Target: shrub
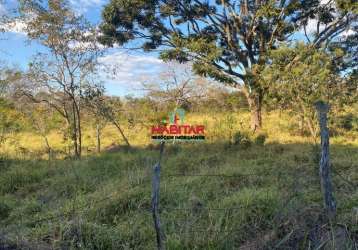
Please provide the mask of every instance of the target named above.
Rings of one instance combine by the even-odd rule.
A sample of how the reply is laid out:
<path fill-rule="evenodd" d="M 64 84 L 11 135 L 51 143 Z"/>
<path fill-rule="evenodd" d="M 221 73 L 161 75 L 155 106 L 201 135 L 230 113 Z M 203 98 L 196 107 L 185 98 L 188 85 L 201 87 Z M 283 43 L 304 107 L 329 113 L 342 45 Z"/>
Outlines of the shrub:
<path fill-rule="evenodd" d="M 254 142 L 256 145 L 264 145 L 265 141 L 266 141 L 267 135 L 262 133 L 260 134 L 259 134 L 255 137 Z"/>
<path fill-rule="evenodd" d="M 243 132 L 238 131 L 238 132 L 235 133 L 233 137 L 233 142 L 235 145 L 239 145 L 244 148 L 247 148 L 251 146 L 251 140 L 248 134 Z"/>
<path fill-rule="evenodd" d="M 351 130 L 353 127 L 353 118 L 354 118 L 352 114 L 349 113 L 349 114 L 339 117 L 338 122 L 339 120 L 339 126 L 344 129 L 347 130 Z"/>
<path fill-rule="evenodd" d="M 349 113 L 338 117 L 337 118 L 336 123 L 339 129 L 340 128 L 346 130 L 346 131 L 355 130 L 358 128 L 358 117 L 351 113 Z"/>

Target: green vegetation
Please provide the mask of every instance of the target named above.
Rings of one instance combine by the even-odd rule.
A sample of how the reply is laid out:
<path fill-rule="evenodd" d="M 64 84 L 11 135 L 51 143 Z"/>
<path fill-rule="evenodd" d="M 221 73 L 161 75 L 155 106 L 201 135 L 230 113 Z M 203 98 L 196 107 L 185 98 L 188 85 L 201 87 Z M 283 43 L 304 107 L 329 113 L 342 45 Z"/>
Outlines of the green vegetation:
<path fill-rule="evenodd" d="M 261 114 L 264 98 L 272 92 L 265 85 L 263 80 L 266 68 L 276 64 L 274 55 L 283 51 L 283 56 L 291 61 L 282 60 L 281 54 L 281 67 L 284 61 L 286 69 L 276 69 L 275 73 L 279 74 L 287 69 L 291 72 L 291 67 L 298 70 L 289 74 L 292 78 L 300 71 L 309 74 L 315 74 L 305 78 L 309 85 L 302 84 L 303 88 L 307 91 L 327 78 L 330 58 L 334 63 L 330 70 L 334 71 L 336 78 L 342 72 L 346 73 L 357 65 L 357 34 L 340 39 L 345 29 L 357 30 L 357 5 L 351 1 L 330 1 L 326 2 L 318 0 L 305 1 L 297 0 L 269 1 L 259 0 L 183 1 L 111 0 L 105 7 L 102 14 L 103 20 L 101 27 L 102 34 L 100 40 L 103 44 L 111 46 L 115 44 L 123 45 L 135 40 L 145 52 L 159 49 L 161 59 L 166 60 L 173 60 L 181 63 L 190 62 L 193 72 L 239 89 L 245 96 L 251 112 L 251 126 L 253 130 L 259 130 L 262 125 L 262 118 Z M 292 54 L 293 44 L 299 41 L 307 47 Z M 292 38 L 300 28 L 303 38 Z M 307 31 L 311 26 L 312 20 L 316 21 L 314 31 Z M 282 50 L 286 45 L 292 48 L 287 51 Z M 295 83 L 289 83 L 290 87 L 297 88 Z M 311 62 L 311 67 L 307 66 L 306 61 Z M 316 77 L 314 84 L 309 80 Z M 315 71 L 316 67 L 320 68 L 320 72 Z M 276 85 L 271 80 L 269 84 Z M 295 93 L 297 97 L 301 93 Z"/>
<path fill-rule="evenodd" d="M 36 45 L 29 60 L 20 62 L 24 68 L 4 64 L 0 68 L 0 249 L 160 249 L 159 223 L 153 223 L 159 213 L 166 249 L 345 249 L 357 250 L 358 246 L 358 20 L 357 4 L 352 0 L 219 0 L 109 0 L 103 8 L 100 23 L 90 23 L 74 6 L 75 0 L 28 0 L 10 1 L 13 5 L 0 0 L 0 34 L 18 32 Z M 135 56 L 135 63 L 154 78 L 129 81 L 135 88 L 142 83 L 143 89 L 135 96 L 113 96 L 106 87 L 117 81 L 116 67 L 124 67 L 124 76 L 135 76 L 136 70 L 124 60 L 115 65 L 113 61 L 119 55 Z M 150 136 L 166 136 L 191 127 L 184 135 L 205 137 L 205 141 L 196 142 L 175 140 L 166 142 L 164 151 Z M 155 67 L 142 66 L 142 56 L 122 51 L 123 46 L 155 53 L 161 60 L 148 59 Z M 153 184 L 153 166 L 160 173 L 160 197 L 152 196 L 152 189 L 157 190 L 157 184 Z M 90 7 L 83 0 L 83 9 Z M 159 212 L 155 208 L 159 199 Z M 328 111 L 328 130 L 326 125 Z"/>
<path fill-rule="evenodd" d="M 207 123 L 208 140 L 203 143 L 176 143 L 166 145 L 162 167 L 160 211 L 168 249 L 233 249 L 253 244 L 254 250 L 262 247 L 286 249 L 305 248 L 314 241 L 310 237 L 323 237 L 330 232 L 329 226 L 324 224 L 322 203 L 314 145 L 309 137 L 294 136 L 289 123 L 289 116 L 282 114 L 281 122 L 276 123 L 277 113 L 266 114 L 266 135 L 253 136 L 248 127 L 234 135 L 234 143 L 230 143 L 229 123 L 222 125 L 216 137 L 210 137 L 217 124 L 222 124 L 228 118 L 224 115 Z M 13 241 L 20 235 L 22 241 L 59 248 L 96 249 L 155 249 L 155 234 L 150 209 L 151 205 L 151 170 L 159 155 L 157 148 L 142 144 L 127 150 L 123 149 L 115 153 L 105 152 L 98 156 L 87 156 L 80 160 L 15 160 L 3 159 L 1 164 L 0 191 L 0 215 L 3 233 Z M 352 135 L 347 133 L 332 138 L 333 183 L 338 206 L 337 224 L 348 228 L 349 236 L 344 242 L 352 247 L 357 238 L 358 231 L 356 209 L 358 198 L 357 187 L 358 177 L 355 164 L 358 160 L 358 137 L 355 131 Z M 202 114 L 197 116 L 192 115 L 187 119 L 198 122 L 211 116 Z M 242 113 L 235 119 L 249 119 L 249 113 Z M 311 230 L 317 226 L 321 229 L 320 234 L 314 236 Z M 338 232 L 341 228 L 334 226 Z"/>

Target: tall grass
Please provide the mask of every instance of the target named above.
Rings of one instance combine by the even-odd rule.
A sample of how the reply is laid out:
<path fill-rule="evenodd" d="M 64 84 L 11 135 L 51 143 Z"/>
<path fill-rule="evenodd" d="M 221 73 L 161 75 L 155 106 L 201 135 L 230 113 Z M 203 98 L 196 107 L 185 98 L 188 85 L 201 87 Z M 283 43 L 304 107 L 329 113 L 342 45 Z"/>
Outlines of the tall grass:
<path fill-rule="evenodd" d="M 166 146 L 162 165 L 160 211 L 165 236 L 165 243 L 168 249 L 237 249 L 241 247 L 248 249 L 306 249 L 312 243 L 313 229 L 319 228 L 322 236 L 329 231 L 325 227 L 315 151 L 310 138 L 291 135 L 289 116 L 282 115 L 279 121 L 276 113 L 267 114 L 264 131 L 268 137 L 264 143 L 253 143 L 246 148 L 232 142 L 232 138 L 237 131 L 246 132 L 250 140 L 255 141 L 255 136 L 239 121 L 248 119 L 248 113 L 234 115 L 223 114 L 213 117 L 206 115 L 189 115 L 188 123 L 205 123 L 208 141 L 199 143 L 174 143 Z M 140 132 L 128 135 L 134 147 L 130 150 L 86 156 L 81 160 L 32 160 L 25 157 L 14 160 L 5 159 L 1 166 L 0 185 L 0 234 L 4 234 L 18 245 L 25 244 L 44 245 L 59 249 L 155 249 L 155 233 L 150 211 L 152 167 L 159 154 L 155 147 L 146 147 L 150 142 L 145 127 Z M 356 162 L 358 162 L 358 141 L 342 135 L 332 139 L 331 153 L 333 169 L 333 179 L 338 207 L 337 223 L 346 226 L 349 233 L 345 242 L 351 245 L 357 240 L 358 224 L 356 211 L 358 196 Z M 104 144 L 108 145 L 120 139 L 113 136 L 116 131 L 109 127 L 104 132 Z M 17 135 L 22 146 L 27 146 L 33 150 L 25 139 L 27 135 Z M 87 131 L 86 145 L 90 147 L 91 133 Z M 64 146 L 54 139 L 53 146 L 60 148 Z"/>

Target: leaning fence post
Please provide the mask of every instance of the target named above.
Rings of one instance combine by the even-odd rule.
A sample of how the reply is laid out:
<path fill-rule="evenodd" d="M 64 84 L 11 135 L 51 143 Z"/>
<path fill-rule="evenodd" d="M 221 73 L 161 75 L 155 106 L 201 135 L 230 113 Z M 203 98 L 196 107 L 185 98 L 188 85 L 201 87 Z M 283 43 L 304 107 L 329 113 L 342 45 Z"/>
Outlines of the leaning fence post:
<path fill-rule="evenodd" d="M 159 214 L 159 197 L 160 183 L 160 179 L 161 161 L 165 143 L 163 140 L 160 145 L 160 154 L 158 162 L 155 165 L 153 170 L 152 187 L 152 213 L 153 217 L 154 225 L 156 232 L 157 246 L 158 250 L 162 250 L 165 249 L 163 242 L 164 236 L 163 231 L 162 233 Z"/>
<path fill-rule="evenodd" d="M 331 178 L 330 170 L 329 147 L 329 133 L 327 125 L 327 114 L 329 109 L 329 105 L 321 101 L 315 103 L 315 108 L 317 109 L 320 129 L 321 143 L 321 151 L 320 168 L 319 168 L 321 187 L 322 191 L 324 200 L 324 205 L 327 212 L 329 218 L 333 218 L 336 213 L 336 203 L 334 199 L 333 194 Z"/>

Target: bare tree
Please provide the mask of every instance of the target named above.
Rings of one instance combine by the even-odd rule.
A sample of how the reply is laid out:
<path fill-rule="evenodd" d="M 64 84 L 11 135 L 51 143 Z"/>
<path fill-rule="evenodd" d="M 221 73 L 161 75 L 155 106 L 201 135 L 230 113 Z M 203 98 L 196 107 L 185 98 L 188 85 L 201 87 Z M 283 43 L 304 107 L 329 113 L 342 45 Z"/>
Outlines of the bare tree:
<path fill-rule="evenodd" d="M 172 64 L 167 71 L 161 74 L 160 79 L 155 82 L 151 81 L 150 83 L 142 83 L 144 90 L 151 99 L 154 100 L 164 106 L 173 105 L 174 108 L 190 106 L 190 104 L 206 97 L 209 87 L 212 83 L 208 80 L 202 77 L 193 74 L 190 67 L 177 64 Z"/>

